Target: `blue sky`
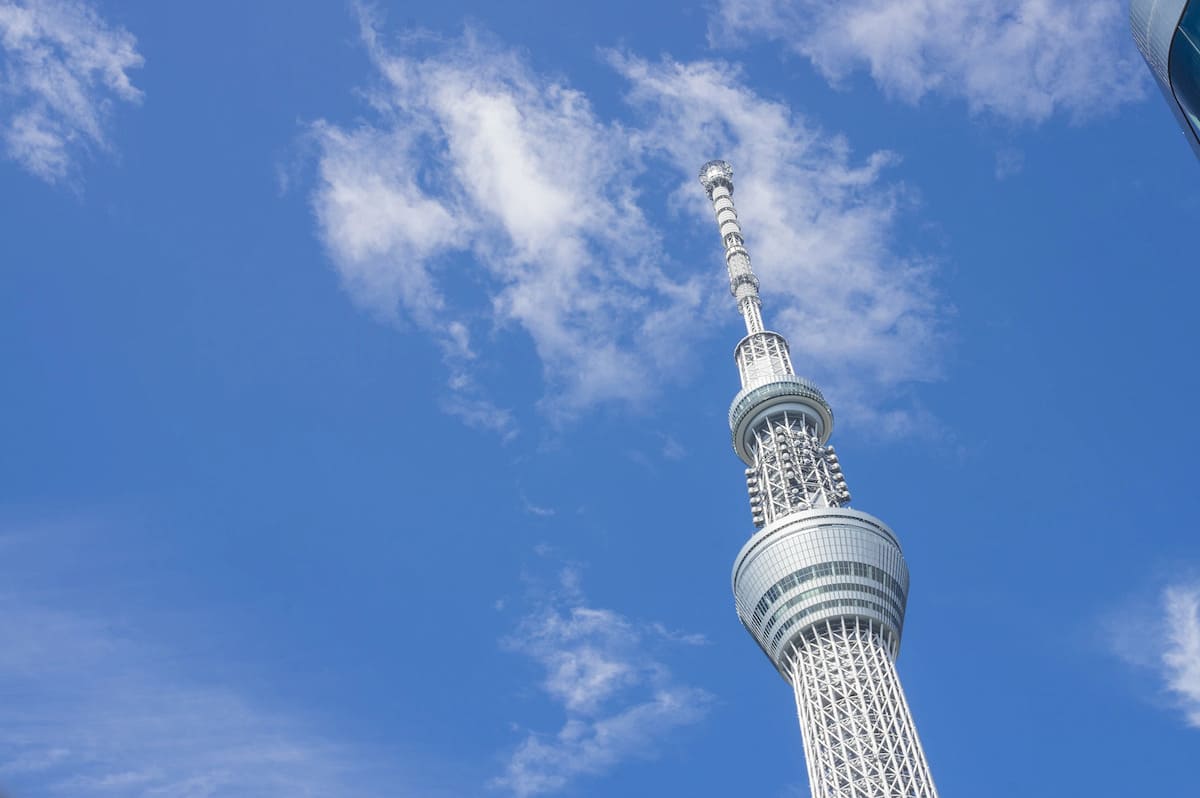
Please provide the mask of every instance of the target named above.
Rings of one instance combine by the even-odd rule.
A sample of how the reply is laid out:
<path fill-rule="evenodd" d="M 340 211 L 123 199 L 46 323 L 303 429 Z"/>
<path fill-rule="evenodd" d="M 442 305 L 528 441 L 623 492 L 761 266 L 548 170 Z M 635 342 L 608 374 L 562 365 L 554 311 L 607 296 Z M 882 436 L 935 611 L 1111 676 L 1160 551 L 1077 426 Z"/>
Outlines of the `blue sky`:
<path fill-rule="evenodd" d="M 718 237 L 695 172 L 709 158 L 729 159 L 769 324 L 789 336 L 798 371 L 821 383 L 839 418 L 835 438 L 857 507 L 883 518 L 900 534 L 914 579 L 899 668 L 938 786 L 945 796 L 1191 795 L 1200 729 L 1200 550 L 1197 539 L 1194 230 L 1200 210 L 1200 172 L 1127 36 L 1123 4 L 1106 0 L 736 0 L 698 5 L 659 2 L 379 4 L 0 2 L 0 385 L 0 794 L 25 796 L 606 796 L 808 795 L 791 695 L 737 622 L 727 582 L 733 557 L 753 527 L 724 417 L 738 380 L 730 355 L 741 325 L 726 289 Z"/>

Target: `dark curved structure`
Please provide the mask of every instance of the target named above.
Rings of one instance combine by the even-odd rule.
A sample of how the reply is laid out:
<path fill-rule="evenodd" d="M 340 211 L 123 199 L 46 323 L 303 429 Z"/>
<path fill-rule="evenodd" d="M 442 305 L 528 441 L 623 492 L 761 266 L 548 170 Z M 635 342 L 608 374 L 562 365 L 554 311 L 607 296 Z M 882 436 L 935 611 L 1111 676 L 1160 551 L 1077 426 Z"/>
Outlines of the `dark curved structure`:
<path fill-rule="evenodd" d="M 1130 23 L 1134 38 L 1195 154 L 1200 158 L 1200 0 L 1130 0 Z"/>

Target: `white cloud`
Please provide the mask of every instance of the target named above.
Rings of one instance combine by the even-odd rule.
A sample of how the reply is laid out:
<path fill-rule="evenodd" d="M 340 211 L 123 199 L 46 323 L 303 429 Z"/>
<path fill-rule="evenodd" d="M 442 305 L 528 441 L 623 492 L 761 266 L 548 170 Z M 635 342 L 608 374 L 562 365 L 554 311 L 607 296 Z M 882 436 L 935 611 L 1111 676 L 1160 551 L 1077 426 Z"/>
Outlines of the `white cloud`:
<path fill-rule="evenodd" d="M 1177 586 L 1164 590 L 1163 601 L 1166 618 L 1166 645 L 1161 656 L 1167 688 L 1175 698 L 1189 725 L 1200 729 L 1200 586 L 1183 587 Z"/>
<path fill-rule="evenodd" d="M 1166 586 L 1153 599 L 1129 603 L 1110 616 L 1103 627 L 1107 644 L 1116 655 L 1143 672 L 1155 674 L 1158 680 L 1156 689 L 1169 707 L 1182 713 L 1188 725 L 1200 729 L 1200 582 L 1191 581 Z"/>
<path fill-rule="evenodd" d="M 123 28 L 109 26 L 89 4 L 76 0 L 0 0 L 0 130 L 7 156 L 38 177 L 52 184 L 69 176 L 79 154 L 94 149 L 110 149 L 106 128 L 114 102 L 139 102 L 142 94 L 131 82 L 129 72 L 143 64 L 133 36 Z"/>
<path fill-rule="evenodd" d="M 701 633 L 691 633 L 678 631 L 669 629 L 660 623 L 656 622 L 649 627 L 655 632 L 663 638 L 671 641 L 688 645 L 699 646 L 709 645 L 708 637 Z"/>
<path fill-rule="evenodd" d="M 662 435 L 662 448 L 661 452 L 663 457 L 670 460 L 680 460 L 687 456 L 687 449 L 680 442 L 670 435 Z"/>
<path fill-rule="evenodd" d="M 5 721 L 0 727 L 0 785 L 31 794 L 77 798 L 107 795 L 183 798 L 223 795 L 288 796 L 369 796 L 386 780 L 348 747 L 329 740 L 304 723 L 263 708 L 232 688 L 183 677 L 169 655 L 128 635 L 119 621 L 29 604 L 26 600 L 7 595 L 0 597 L 0 692 L 5 695 Z"/>
<path fill-rule="evenodd" d="M 695 367 L 690 344 L 706 334 L 717 307 L 732 316 L 732 301 L 721 292 L 719 242 L 695 172 L 708 157 L 727 157 L 738 171 L 739 200 L 773 320 L 789 334 L 802 371 L 826 382 L 843 413 L 865 419 L 882 432 L 914 425 L 914 413 L 886 408 L 904 382 L 936 378 L 939 357 L 937 309 L 927 264 L 892 252 L 892 233 L 906 193 L 883 179 L 895 156 L 881 151 L 856 161 L 844 139 L 826 134 L 786 106 L 755 95 L 730 64 L 655 62 L 614 54 L 610 62 L 629 82 L 638 122 L 601 119 L 583 93 L 557 78 L 536 73 L 521 57 L 472 31 L 450 42 L 412 35 L 390 50 L 366 13 L 362 35 L 382 81 L 369 96 L 373 117 L 352 127 L 321 121 L 312 128 L 318 147 L 318 182 L 312 196 L 320 236 L 354 300 L 378 313 L 414 324 L 437 339 L 450 372 L 448 409 L 476 425 L 515 435 L 514 414 L 495 405 L 486 387 L 487 370 L 507 331 L 527 334 L 543 368 L 543 410 L 561 420 L 604 402 L 643 403 Z M 678 175 L 680 203 L 694 211 L 695 229 L 712 235 L 710 268 L 681 267 L 664 253 L 662 221 L 649 212 L 637 184 L 664 173 Z"/>
<path fill-rule="evenodd" d="M 546 518 L 556 516 L 556 511 L 554 508 L 536 504 L 529 499 L 522 491 L 520 497 L 523 508 L 526 512 L 537 517 Z"/>
<path fill-rule="evenodd" d="M 511 410 L 499 406 L 487 398 L 478 395 L 478 390 L 473 381 L 465 382 L 452 377 L 449 383 L 452 391 L 440 402 L 443 411 L 458 418 L 468 426 L 478 429 L 494 433 L 505 443 L 517 437 L 518 431 L 514 415 Z"/>
<path fill-rule="evenodd" d="M 1005 147 L 997 151 L 995 159 L 995 176 L 997 180 L 1003 180 L 1020 173 L 1024 167 L 1024 154 L 1021 150 L 1011 147 Z"/>
<path fill-rule="evenodd" d="M 469 33 L 459 42 L 435 44 L 427 57 L 386 50 L 368 21 L 364 26 L 366 44 L 385 83 L 371 96 L 378 117 L 372 125 L 350 129 L 323 122 L 314 128 L 320 147 L 320 181 L 313 198 L 322 237 L 350 293 L 362 304 L 388 312 L 398 305 L 407 319 L 443 338 L 453 323 L 465 339 L 469 326 L 518 327 L 530 336 L 542 364 L 548 393 L 560 401 L 549 410 L 566 414 L 602 400 L 640 401 L 652 394 L 658 371 L 671 372 L 670 353 L 657 343 L 677 330 L 701 300 L 696 285 L 667 276 L 658 263 L 659 237 L 638 206 L 632 179 L 639 169 L 626 131 L 597 117 L 583 94 L 553 79 L 535 73 L 517 57 Z M 466 307 L 462 297 L 482 287 L 486 298 Z"/>
<path fill-rule="evenodd" d="M 736 200 L 756 270 L 761 279 L 767 322 L 788 335 L 797 370 L 820 381 L 839 411 L 869 422 L 877 431 L 904 433 L 920 420 L 912 411 L 884 407 L 902 383 L 936 378 L 941 351 L 937 301 L 929 263 L 897 255 L 891 247 L 895 223 L 905 203 L 904 188 L 883 182 L 883 173 L 896 156 L 878 151 L 856 162 L 844 137 L 829 135 L 782 103 L 763 99 L 744 84 L 736 67 L 722 62 L 652 62 L 615 54 L 611 60 L 632 84 L 631 101 L 643 110 L 649 126 L 641 132 L 646 148 L 660 152 L 684 175 L 675 195 L 712 237 L 715 261 L 721 262 L 711 206 L 694 176 L 701 160 L 718 156 L 733 163 Z"/>
<path fill-rule="evenodd" d="M 113 566 L 115 532 L 84 522 L 69 521 L 0 531 L 0 681 L 0 695 L 4 695 L 4 721 L 0 725 L 0 794 L 77 798 L 215 798 L 219 796 L 255 796 L 259 798 L 419 796 L 446 795 L 440 788 L 417 784 L 393 762 L 397 752 L 337 741 L 317 722 L 286 708 L 267 706 L 254 692 L 221 677 L 237 665 L 226 661 L 218 666 L 173 652 L 172 647 L 139 630 L 139 620 L 161 617 L 162 607 L 151 610 L 128 605 L 118 610 L 98 610 L 94 584 L 86 575 L 93 562 Z"/>
<path fill-rule="evenodd" d="M 1142 96 L 1147 74 L 1130 41 L 1124 3 L 1119 0 L 848 0 L 832 3 L 821 0 L 729 0 L 718 5 L 710 27 L 710 40 L 719 45 L 749 34 L 777 39 L 812 63 L 835 84 L 862 66 L 888 95 L 914 103 L 929 93 L 964 100 L 971 112 L 989 114 L 1012 121 L 1039 122 L 1060 111 L 1075 119 L 1090 117 Z"/>
<path fill-rule="evenodd" d="M 568 570 L 563 573 L 562 586 L 544 605 L 523 619 L 516 633 L 506 641 L 506 647 L 535 659 L 544 669 L 543 691 L 565 710 L 566 719 L 558 733 L 550 734 L 529 733 L 511 755 L 504 774 L 493 781 L 521 798 L 558 791 L 580 776 L 602 774 L 625 760 L 653 758 L 667 733 L 702 720 L 713 700 L 706 691 L 677 683 L 666 666 L 652 654 L 655 642 L 703 644 L 703 637 L 669 632 L 660 624 L 640 625 L 613 611 L 588 607 L 578 588 L 578 574 Z"/>

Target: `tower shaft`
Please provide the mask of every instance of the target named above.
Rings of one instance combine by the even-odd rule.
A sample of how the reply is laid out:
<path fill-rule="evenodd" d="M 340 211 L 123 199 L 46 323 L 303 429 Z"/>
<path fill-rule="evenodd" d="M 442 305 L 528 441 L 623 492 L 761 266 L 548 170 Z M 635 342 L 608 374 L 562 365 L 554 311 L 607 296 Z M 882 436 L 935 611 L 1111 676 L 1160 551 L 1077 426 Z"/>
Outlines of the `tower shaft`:
<path fill-rule="evenodd" d="M 733 587 L 739 618 L 781 674 L 793 687 L 813 798 L 938 798 L 895 668 L 910 578 L 896 535 L 877 518 L 847 507 L 850 497 L 837 455 L 829 444 L 834 416 L 818 387 L 794 373 L 786 338 L 765 328 L 755 276 L 733 202 L 732 167 L 720 160 L 702 167 L 699 177 L 711 200 L 724 246 L 730 288 L 748 331 L 734 350 L 742 387 L 732 403 L 729 418 L 735 452 L 744 462 L 753 523 L 758 529 L 734 560 Z"/>
<path fill-rule="evenodd" d="M 789 677 L 793 686 L 813 798 L 937 798 L 933 782 L 886 642 L 872 623 L 857 619 L 827 620 L 803 644 L 794 646 L 788 657 Z"/>

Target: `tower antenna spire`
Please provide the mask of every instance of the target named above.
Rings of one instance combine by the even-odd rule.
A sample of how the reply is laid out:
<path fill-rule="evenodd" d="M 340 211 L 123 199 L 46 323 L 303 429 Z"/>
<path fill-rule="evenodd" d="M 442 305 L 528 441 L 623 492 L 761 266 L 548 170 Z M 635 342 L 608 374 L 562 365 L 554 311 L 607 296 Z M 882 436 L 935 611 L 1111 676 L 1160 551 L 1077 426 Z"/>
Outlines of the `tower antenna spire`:
<path fill-rule="evenodd" d="M 743 624 L 794 691 L 813 798 L 938 798 L 895 667 L 909 586 L 909 574 L 897 537 L 880 519 L 848 507 L 850 496 L 837 455 L 828 443 L 833 427 L 832 410 L 814 383 L 795 375 L 785 337 L 764 327 L 758 288 L 733 202 L 733 169 L 726 161 L 713 160 L 701 167 L 699 179 L 712 203 L 724 248 L 731 290 L 748 331 L 734 349 L 742 386 L 730 407 L 729 420 L 735 453 L 743 460 L 755 532 L 736 558 L 732 577 L 736 608 Z"/>
<path fill-rule="evenodd" d="M 701 168 L 699 178 L 714 206 L 718 225 L 725 248 L 725 259 L 730 282 L 730 290 L 744 319 L 749 335 L 764 331 L 759 294 L 759 282 L 752 269 L 750 257 L 744 245 L 744 239 L 733 201 L 733 170 L 730 164 L 722 160 L 711 160 Z"/>

